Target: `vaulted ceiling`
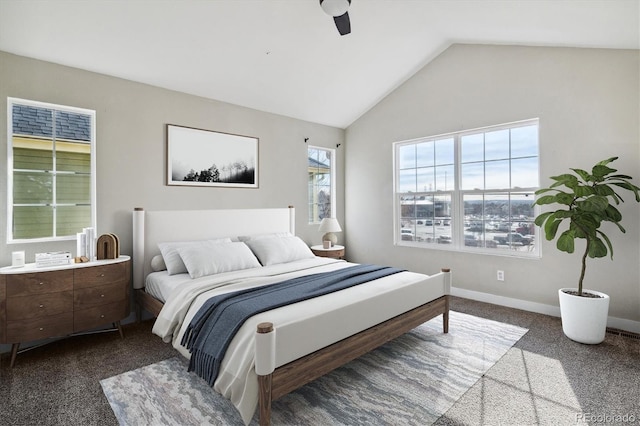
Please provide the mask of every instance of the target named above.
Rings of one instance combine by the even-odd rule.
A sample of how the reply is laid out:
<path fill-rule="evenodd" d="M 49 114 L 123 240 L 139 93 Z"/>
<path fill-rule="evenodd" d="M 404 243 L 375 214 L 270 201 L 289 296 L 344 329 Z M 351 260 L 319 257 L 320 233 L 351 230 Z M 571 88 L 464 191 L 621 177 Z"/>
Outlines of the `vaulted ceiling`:
<path fill-rule="evenodd" d="M 453 43 L 468 43 L 640 49 L 640 9 L 638 0 L 352 0 L 349 10 L 352 34 L 340 36 L 331 17 L 324 13 L 317 0 L 52 0 L 47 1 L 0 0 L 0 50 L 127 79 L 313 122 L 345 128 Z"/>

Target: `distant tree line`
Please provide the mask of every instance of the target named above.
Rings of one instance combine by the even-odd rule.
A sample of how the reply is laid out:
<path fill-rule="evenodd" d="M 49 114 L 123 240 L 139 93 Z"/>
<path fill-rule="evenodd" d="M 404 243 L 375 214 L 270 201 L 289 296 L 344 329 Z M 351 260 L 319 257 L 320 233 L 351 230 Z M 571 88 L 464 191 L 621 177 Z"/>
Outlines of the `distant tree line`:
<path fill-rule="evenodd" d="M 250 184 L 255 182 L 255 167 L 250 167 L 243 161 L 235 161 L 237 162 L 230 163 L 219 168 L 215 163 L 210 167 L 197 172 L 193 169 L 190 170 L 188 174 L 183 177 L 183 181 L 202 182 L 240 183 L 245 183 Z"/>

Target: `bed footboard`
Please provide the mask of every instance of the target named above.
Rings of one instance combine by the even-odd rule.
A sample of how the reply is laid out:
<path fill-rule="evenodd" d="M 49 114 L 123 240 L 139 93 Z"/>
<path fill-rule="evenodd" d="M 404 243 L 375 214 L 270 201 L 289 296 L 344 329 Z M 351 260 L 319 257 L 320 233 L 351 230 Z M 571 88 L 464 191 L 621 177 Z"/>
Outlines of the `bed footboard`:
<path fill-rule="evenodd" d="M 269 425 L 271 416 L 271 402 L 355 359 L 392 340 L 431 319 L 441 314 L 443 315 L 443 332 L 448 333 L 449 309 L 449 296 L 446 295 L 340 341 L 278 368 L 269 374 L 257 370 L 259 383 L 260 425 Z M 258 333 L 263 334 L 272 332 L 273 328 L 271 323 L 261 323 L 258 327 Z M 256 351 L 267 351 L 263 348 Z"/>

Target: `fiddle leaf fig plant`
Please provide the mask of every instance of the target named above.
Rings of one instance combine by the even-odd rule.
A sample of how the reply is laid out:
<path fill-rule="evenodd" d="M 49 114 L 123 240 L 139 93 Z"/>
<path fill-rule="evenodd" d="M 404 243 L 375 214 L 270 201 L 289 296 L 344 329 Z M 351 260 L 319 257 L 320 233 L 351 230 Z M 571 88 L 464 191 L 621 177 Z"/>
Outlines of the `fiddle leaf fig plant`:
<path fill-rule="evenodd" d="M 617 170 L 607 166 L 619 157 L 612 157 L 595 164 L 590 173 L 581 169 L 571 169 L 573 173 L 550 177 L 554 182 L 547 188 L 542 188 L 536 191 L 537 198 L 533 205 L 559 204 L 559 209 L 540 214 L 535 219 L 535 224 L 544 230 L 545 238 L 550 241 L 555 238 L 562 223 L 568 221 L 569 226 L 557 238 L 556 246 L 561 252 L 574 253 L 576 239 L 586 239 L 586 247 L 582 256 L 581 271 L 578 282 L 578 295 L 582 296 L 587 257 L 600 258 L 609 255 L 613 259 L 613 249 L 610 238 L 599 228 L 603 222 L 613 222 L 622 233 L 626 232 L 621 224 L 622 216 L 619 210 L 615 207 L 624 201 L 616 190 L 624 189 L 630 191 L 634 194 L 636 202 L 640 202 L 639 187 L 631 183 L 632 177 L 624 174 L 616 174 Z"/>

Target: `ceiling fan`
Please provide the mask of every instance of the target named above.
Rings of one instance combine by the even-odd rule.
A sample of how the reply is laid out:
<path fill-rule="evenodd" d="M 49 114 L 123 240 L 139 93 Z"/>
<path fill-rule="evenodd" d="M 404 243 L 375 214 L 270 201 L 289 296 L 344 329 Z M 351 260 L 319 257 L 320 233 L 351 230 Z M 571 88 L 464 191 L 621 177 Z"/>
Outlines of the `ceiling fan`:
<path fill-rule="evenodd" d="M 352 0 L 319 0 L 320 5 L 324 12 L 333 17 L 334 21 L 339 33 L 343 36 L 351 32 L 350 19 L 347 11 Z"/>

